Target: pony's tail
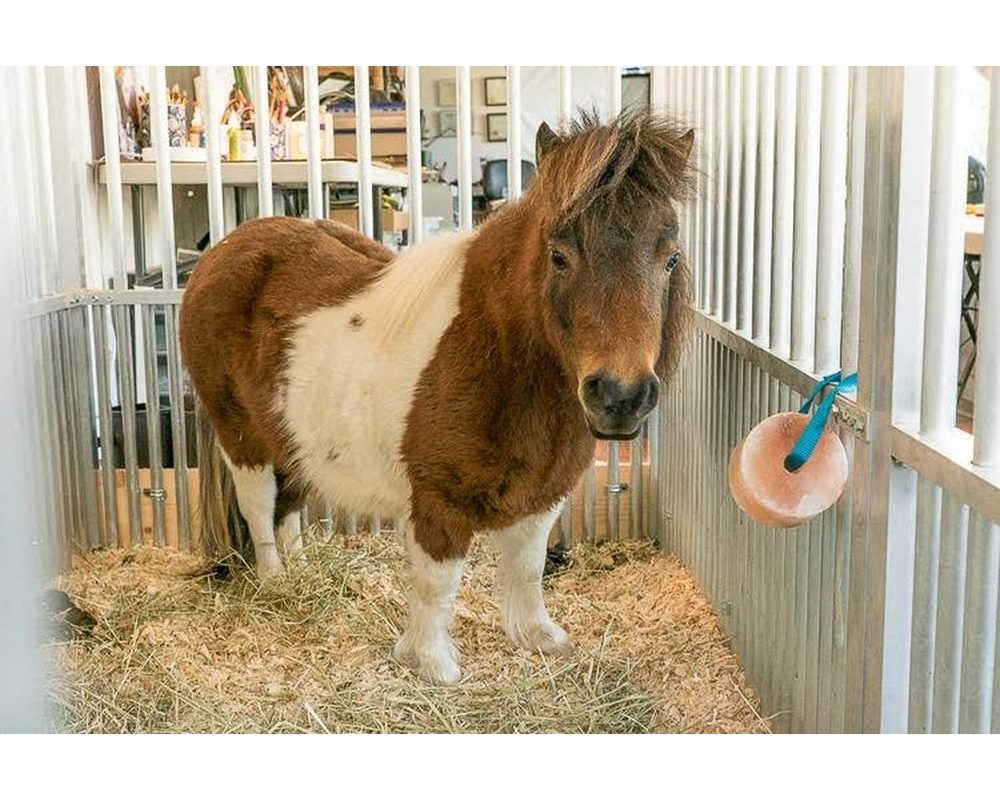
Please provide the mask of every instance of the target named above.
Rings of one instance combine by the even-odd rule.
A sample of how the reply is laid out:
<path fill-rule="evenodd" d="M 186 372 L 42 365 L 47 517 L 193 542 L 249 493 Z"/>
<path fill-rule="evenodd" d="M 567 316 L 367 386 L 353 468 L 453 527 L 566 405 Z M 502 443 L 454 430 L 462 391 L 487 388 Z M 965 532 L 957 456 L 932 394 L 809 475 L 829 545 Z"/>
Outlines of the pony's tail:
<path fill-rule="evenodd" d="M 198 451 L 200 515 L 203 548 L 206 555 L 222 562 L 231 562 L 234 558 L 242 556 L 249 538 L 245 521 L 239 511 L 234 483 L 228 467 L 225 463 L 214 430 L 201 402 L 196 397 L 197 439 Z"/>

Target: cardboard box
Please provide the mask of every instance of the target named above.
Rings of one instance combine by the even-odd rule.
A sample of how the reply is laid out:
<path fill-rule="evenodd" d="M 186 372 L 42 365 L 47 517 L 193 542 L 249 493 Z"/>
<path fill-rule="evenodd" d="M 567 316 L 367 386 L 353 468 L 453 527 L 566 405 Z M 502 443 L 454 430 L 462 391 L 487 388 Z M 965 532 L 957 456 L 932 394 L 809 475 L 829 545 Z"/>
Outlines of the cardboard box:
<path fill-rule="evenodd" d="M 409 212 L 383 209 L 382 214 L 382 223 L 383 231 L 392 232 L 399 232 L 407 230 L 409 226 Z M 347 225 L 360 231 L 359 216 L 359 211 L 355 208 L 341 208 L 330 211 L 329 218 Z"/>
<path fill-rule="evenodd" d="M 383 210 L 382 215 L 383 231 L 399 232 L 407 230 L 409 226 L 409 214 L 405 211 Z"/>
<path fill-rule="evenodd" d="M 406 132 L 380 132 L 372 130 L 372 157 L 377 159 L 400 156 L 406 156 Z M 337 130 L 335 134 L 335 140 L 334 145 L 337 158 L 357 158 L 356 133 L 352 130 L 348 132 Z"/>

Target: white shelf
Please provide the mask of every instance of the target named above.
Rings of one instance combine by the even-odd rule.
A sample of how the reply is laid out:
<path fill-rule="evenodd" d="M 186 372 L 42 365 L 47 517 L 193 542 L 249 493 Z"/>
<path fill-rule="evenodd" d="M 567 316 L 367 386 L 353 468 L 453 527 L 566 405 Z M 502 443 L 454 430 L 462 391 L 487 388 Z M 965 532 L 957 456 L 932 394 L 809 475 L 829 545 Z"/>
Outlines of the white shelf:
<path fill-rule="evenodd" d="M 255 161 L 221 162 L 223 185 L 236 186 L 257 185 L 257 165 Z M 357 161 L 335 160 L 321 161 L 321 179 L 323 183 L 358 183 L 359 173 Z M 304 185 L 308 183 L 306 161 L 272 161 L 272 182 L 276 185 Z M 174 185 L 207 185 L 207 163 L 171 162 L 171 180 Z M 156 185 L 156 162 L 121 162 L 122 185 Z M 408 185 L 408 171 L 373 165 L 372 170 L 373 184 L 377 186 L 403 188 Z M 101 183 L 106 183 L 106 165 L 101 163 L 98 169 L 98 178 Z"/>

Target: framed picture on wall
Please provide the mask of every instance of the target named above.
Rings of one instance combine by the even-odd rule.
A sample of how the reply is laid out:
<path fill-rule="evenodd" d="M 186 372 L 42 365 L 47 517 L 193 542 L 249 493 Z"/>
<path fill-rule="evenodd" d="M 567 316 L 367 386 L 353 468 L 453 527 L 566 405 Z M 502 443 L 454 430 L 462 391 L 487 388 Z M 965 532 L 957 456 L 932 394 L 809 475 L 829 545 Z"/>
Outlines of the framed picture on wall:
<path fill-rule="evenodd" d="M 496 77 L 488 77 L 484 79 L 485 93 L 485 104 L 488 106 L 501 106 L 506 105 L 506 77 L 502 76 Z"/>
<path fill-rule="evenodd" d="M 452 107 L 456 105 L 456 81 L 453 79 L 437 80 L 437 106 Z"/>
<path fill-rule="evenodd" d="M 507 141 L 508 135 L 508 115 L 505 113 L 492 113 L 486 115 L 487 131 L 487 141 L 494 142 L 502 142 Z"/>
<path fill-rule="evenodd" d="M 441 109 L 438 113 L 438 132 L 440 136 L 455 136 L 457 129 L 457 113 L 455 109 Z"/>

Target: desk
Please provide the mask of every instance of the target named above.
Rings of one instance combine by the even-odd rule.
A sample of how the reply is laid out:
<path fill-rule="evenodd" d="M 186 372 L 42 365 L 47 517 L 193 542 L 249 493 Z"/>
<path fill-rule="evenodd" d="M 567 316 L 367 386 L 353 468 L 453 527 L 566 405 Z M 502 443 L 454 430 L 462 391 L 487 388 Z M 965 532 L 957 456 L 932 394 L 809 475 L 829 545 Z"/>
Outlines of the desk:
<path fill-rule="evenodd" d="M 139 231 L 144 231 L 142 194 L 145 187 L 157 185 L 156 172 L 157 163 L 149 162 L 121 162 L 122 184 L 133 190 L 133 229 Z M 242 200 L 246 191 L 257 186 L 257 161 L 222 161 L 221 166 L 222 186 L 232 188 L 237 198 L 235 207 L 236 223 L 240 224 L 245 216 Z M 380 193 L 382 188 L 408 188 L 408 171 L 372 163 L 373 201 L 373 232 L 375 240 L 380 240 L 382 233 L 382 214 Z M 358 163 L 353 160 L 323 160 L 321 164 L 321 179 L 324 189 L 324 200 L 329 209 L 327 189 L 329 185 L 339 183 L 356 184 L 359 180 Z M 282 187 L 308 186 L 308 162 L 300 161 L 272 161 L 272 185 Z M 173 186 L 188 186 L 207 185 L 208 181 L 206 162 L 171 162 L 171 181 Z M 145 273 L 145 236 L 136 236 L 134 241 L 135 261 L 138 273 Z M 98 182 L 107 183 L 106 163 L 96 165 Z"/>

